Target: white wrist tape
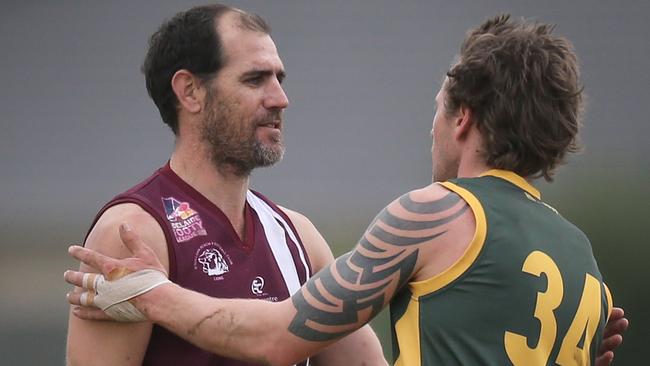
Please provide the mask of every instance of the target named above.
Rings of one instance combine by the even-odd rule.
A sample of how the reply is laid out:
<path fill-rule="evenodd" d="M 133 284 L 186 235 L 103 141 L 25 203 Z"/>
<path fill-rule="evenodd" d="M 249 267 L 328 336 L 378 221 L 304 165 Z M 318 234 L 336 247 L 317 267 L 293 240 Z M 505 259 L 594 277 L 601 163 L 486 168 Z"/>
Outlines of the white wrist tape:
<path fill-rule="evenodd" d="M 170 283 L 165 274 L 159 271 L 151 269 L 137 271 L 129 274 L 116 280 L 110 281 L 105 280 L 103 276 L 94 281 L 94 286 L 98 294 L 92 300 L 95 305 L 100 308 L 108 315 L 115 320 L 125 322 L 129 322 L 146 321 L 147 319 L 139 310 L 128 301 L 130 299 L 147 292 L 163 284 Z"/>

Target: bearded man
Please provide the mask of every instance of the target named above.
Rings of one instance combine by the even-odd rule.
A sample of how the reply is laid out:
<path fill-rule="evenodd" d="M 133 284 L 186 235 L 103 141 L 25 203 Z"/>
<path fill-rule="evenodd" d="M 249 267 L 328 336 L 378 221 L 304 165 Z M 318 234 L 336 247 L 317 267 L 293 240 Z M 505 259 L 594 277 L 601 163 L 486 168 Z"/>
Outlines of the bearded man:
<path fill-rule="evenodd" d="M 151 38 L 143 69 L 149 94 L 158 108 L 163 121 L 175 134 L 175 146 L 169 162 L 144 181 L 114 198 L 100 210 L 85 240 L 85 246 L 114 257 L 128 257 L 130 253 L 120 240 L 117 228 L 126 219 L 150 243 L 170 280 L 179 285 L 213 297 L 259 299 L 274 302 L 290 298 L 311 275 L 333 262 L 333 256 L 326 242 L 308 219 L 296 212 L 279 207 L 259 193 L 249 190 L 250 173 L 255 167 L 269 166 L 279 161 L 284 154 L 282 113 L 289 103 L 281 84 L 285 76 L 285 70 L 270 34 L 270 27 L 258 16 L 224 5 L 194 7 L 164 23 Z M 122 323 L 85 320 L 70 315 L 67 351 L 68 365 L 253 365 L 208 352 L 149 322 Z M 311 365 L 328 365 L 385 364 L 380 344 L 370 328 L 365 327 L 311 359 Z M 90 267 L 82 265 L 79 270 L 92 271 Z M 298 364 L 305 365 L 310 361 L 302 360 Z"/>

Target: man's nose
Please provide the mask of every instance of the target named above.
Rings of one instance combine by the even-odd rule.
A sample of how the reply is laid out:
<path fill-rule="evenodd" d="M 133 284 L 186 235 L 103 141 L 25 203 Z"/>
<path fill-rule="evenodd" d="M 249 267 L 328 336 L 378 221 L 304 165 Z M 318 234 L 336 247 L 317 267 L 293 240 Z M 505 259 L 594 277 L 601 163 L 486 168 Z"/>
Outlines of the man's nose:
<path fill-rule="evenodd" d="M 268 109 L 284 109 L 288 107 L 289 101 L 287 96 L 283 89 L 281 84 L 276 79 L 269 87 L 264 106 Z"/>

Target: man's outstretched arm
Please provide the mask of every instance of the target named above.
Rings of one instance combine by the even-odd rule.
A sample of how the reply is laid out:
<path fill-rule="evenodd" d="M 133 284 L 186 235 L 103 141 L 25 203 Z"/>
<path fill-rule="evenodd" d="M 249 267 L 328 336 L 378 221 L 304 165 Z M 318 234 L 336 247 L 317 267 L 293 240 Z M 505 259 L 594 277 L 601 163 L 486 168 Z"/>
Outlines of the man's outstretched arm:
<path fill-rule="evenodd" d="M 130 301 L 150 319 L 200 347 L 225 356 L 274 365 L 281 365 L 295 363 L 324 348 L 345 335 L 359 328 L 371 320 L 414 275 L 421 265 L 420 252 L 422 248 L 434 246 L 440 237 L 448 235 L 456 220 L 470 213 L 465 202 L 456 195 L 440 188 L 439 194 L 427 201 L 414 202 L 408 194 L 392 203 L 378 215 L 356 247 L 310 279 L 291 299 L 276 303 L 260 301 L 216 299 L 184 289 L 172 284 L 163 285 Z M 158 267 L 156 258 L 135 233 L 122 227 L 121 234 L 125 244 L 134 252 L 134 257 L 117 261 L 81 247 L 71 247 L 72 255 L 107 274 L 120 267 L 135 270 Z M 101 312 L 77 307 L 73 312 L 82 317 L 102 317 Z M 65 279 L 73 283 L 81 283 L 81 272 L 68 272 Z M 71 303 L 79 304 L 79 295 L 73 294 L 70 298 Z"/>

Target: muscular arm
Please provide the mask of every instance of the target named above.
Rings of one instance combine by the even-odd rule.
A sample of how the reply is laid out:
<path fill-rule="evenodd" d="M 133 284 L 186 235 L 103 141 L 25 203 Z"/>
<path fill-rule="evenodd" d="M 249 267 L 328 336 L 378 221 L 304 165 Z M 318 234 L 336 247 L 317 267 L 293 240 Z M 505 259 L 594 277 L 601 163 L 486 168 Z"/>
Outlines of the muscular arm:
<path fill-rule="evenodd" d="M 233 358 L 238 358 L 271 365 L 283 365 L 297 362 L 324 349 L 338 339 L 362 327 L 388 303 L 399 289 L 422 271 L 432 273 L 430 263 L 445 263 L 422 259 L 422 253 L 435 252 L 442 243 L 448 244 L 446 237 L 456 237 L 458 227 L 472 226 L 474 221 L 466 221 L 470 214 L 466 204 L 456 195 L 437 185 L 404 196 L 392 203 L 378 215 L 354 250 L 339 258 L 310 279 L 291 299 L 278 303 L 250 300 L 216 299 L 184 289 L 172 284 L 164 285 L 131 300 L 150 319 L 204 349 Z M 114 260 L 77 247 L 71 250 L 73 256 L 98 268 L 105 273 L 116 267 L 126 267 L 133 270 L 152 267 L 155 257 L 133 231 L 122 230 L 122 238 L 136 256 L 128 260 Z M 79 273 L 66 276 L 72 283 L 80 283 Z M 451 256 L 441 255 L 446 260 L 456 260 Z M 71 302 L 78 303 L 78 298 L 72 298 Z"/>
<path fill-rule="evenodd" d="M 150 338 L 152 323 L 147 322 L 131 323 L 122 323 L 103 321 L 83 320 L 74 316 L 69 317 L 67 348 L 67 365 L 141 365 Z M 121 242 L 118 232 L 118 226 L 122 221 L 127 220 L 134 226 L 147 242 L 153 244 L 153 248 L 164 266 L 164 270 L 168 271 L 168 261 L 165 237 L 157 222 L 147 213 L 138 206 L 133 204 L 121 204 L 111 208 L 104 213 L 93 228 L 86 241 L 85 246 L 105 254 L 119 258 L 127 257 L 131 255 L 129 251 Z M 82 263 L 80 267 L 81 271 L 95 272 L 96 270 Z"/>
<path fill-rule="evenodd" d="M 411 280 L 416 280 L 425 272 L 427 278 L 442 271 L 458 259 L 469 242 L 474 229 L 470 211 L 466 203 L 456 194 L 435 185 L 403 196 L 382 210 L 361 239 L 354 250 L 340 257 L 332 264 L 312 278 L 291 300 L 296 310 L 288 329 L 293 334 L 305 340 L 316 342 L 327 342 L 340 337 L 368 322 L 386 306 L 398 291 Z"/>
<path fill-rule="evenodd" d="M 387 365 L 379 340 L 371 327 L 367 324 L 359 329 L 326 348 L 310 359 L 313 366 L 352 365 Z M 314 274 L 335 261 L 330 248 L 322 236 L 310 221 L 299 213 L 283 208 L 294 224 L 305 246 Z"/>

